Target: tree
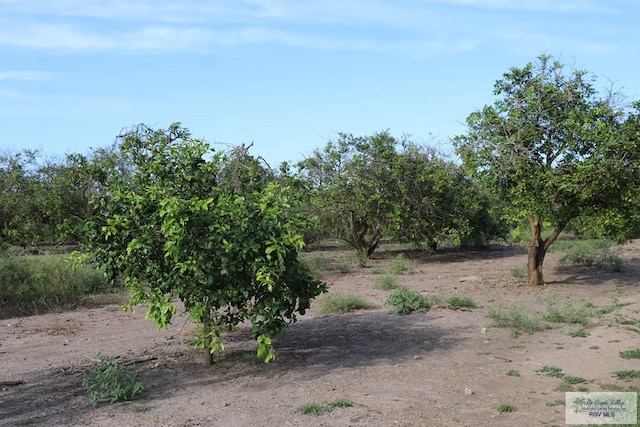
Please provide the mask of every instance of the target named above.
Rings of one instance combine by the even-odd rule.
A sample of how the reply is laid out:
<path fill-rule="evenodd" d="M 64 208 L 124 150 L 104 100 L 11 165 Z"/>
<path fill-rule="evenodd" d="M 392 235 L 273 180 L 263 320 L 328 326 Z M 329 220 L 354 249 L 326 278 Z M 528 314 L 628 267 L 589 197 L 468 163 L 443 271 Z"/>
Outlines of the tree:
<path fill-rule="evenodd" d="M 467 119 L 469 133 L 454 138 L 454 144 L 466 167 L 493 189 L 501 200 L 509 201 L 505 213 L 509 220 L 516 222 L 524 218 L 528 220 L 531 235 L 528 247 L 528 282 L 532 285 L 544 284 L 542 266 L 547 250 L 565 228 L 573 224 L 586 224 L 599 218 L 605 213 L 622 212 L 628 195 L 638 190 L 638 159 L 639 147 L 637 111 L 629 111 L 617 105 L 618 97 L 612 92 L 600 97 L 594 86 L 595 80 L 584 71 L 576 70 L 566 74 L 562 64 L 544 55 L 522 68 L 513 68 L 496 82 L 494 93 L 498 98 L 493 104 L 471 114 Z M 546 221 L 551 227 L 551 234 L 543 238 L 543 225 Z M 618 221 L 615 216 L 609 215 L 611 221 Z"/>
<path fill-rule="evenodd" d="M 39 152 L 28 150 L 12 153 L 8 152 L 0 154 L 0 242 L 7 244 L 19 244 L 23 246 L 32 243 L 51 243 L 69 241 L 79 241 L 82 236 L 84 224 L 88 213 L 88 200 L 92 179 L 90 174 L 85 173 L 81 162 L 82 156 L 69 155 L 63 160 L 43 159 Z"/>
<path fill-rule="evenodd" d="M 253 327 L 253 336 L 258 342 L 258 355 L 267 362 L 275 356 L 270 338 L 283 331 L 309 308 L 312 299 L 327 289 L 325 284 L 312 278 L 308 270 L 298 259 L 298 252 L 304 245 L 302 236 L 304 220 L 290 206 L 293 195 L 290 189 L 272 180 L 272 173 L 251 156 L 245 147 L 239 147 L 228 153 L 214 151 L 204 141 L 192 139 L 188 131 L 176 123 L 166 130 L 154 130 L 143 124 L 119 136 L 120 159 L 128 159 L 127 172 L 107 177 L 105 188 L 93 198 L 94 214 L 88 222 L 88 247 L 98 265 L 103 267 L 112 281 L 120 276 L 131 293 L 130 308 L 144 302 L 149 304 L 147 314 L 160 328 L 168 326 L 175 312 L 174 298 L 181 300 L 191 319 L 200 324 L 198 343 L 207 350 L 207 361 L 212 364 L 212 352 L 224 349 L 219 337 L 222 330 L 249 320 Z"/>
<path fill-rule="evenodd" d="M 499 227 L 491 228 L 496 222 L 479 220 L 489 217 L 487 199 L 477 186 L 464 176 L 458 166 L 439 157 L 433 149 L 417 145 L 405 138 L 397 140 L 386 131 L 359 138 L 349 134 L 340 134 L 337 140 L 328 142 L 323 150 L 316 150 L 313 155 L 298 164 L 301 177 L 315 193 L 313 204 L 321 227 L 336 237 L 345 239 L 366 259 L 374 253 L 384 236 L 421 244 L 427 242 L 434 243 L 440 238 L 451 239 L 461 244 L 480 240 L 482 235 L 492 237 L 499 231 Z"/>

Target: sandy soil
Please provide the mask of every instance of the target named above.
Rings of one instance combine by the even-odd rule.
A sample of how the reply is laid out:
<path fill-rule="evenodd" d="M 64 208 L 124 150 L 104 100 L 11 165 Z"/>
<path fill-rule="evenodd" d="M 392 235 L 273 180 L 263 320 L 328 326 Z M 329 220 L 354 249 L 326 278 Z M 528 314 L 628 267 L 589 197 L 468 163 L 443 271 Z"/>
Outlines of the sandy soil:
<path fill-rule="evenodd" d="M 143 307 L 132 314 L 118 309 L 123 300 L 96 309 L 0 320 L 0 425 L 85 426 L 521 426 L 564 425 L 564 391 L 558 390 L 561 380 L 535 372 L 545 365 L 559 366 L 566 374 L 587 378 L 589 391 L 603 390 L 602 385 L 640 386 L 616 379 L 611 372 L 626 369 L 640 369 L 640 361 L 618 357 L 621 350 L 640 347 L 640 331 L 622 320 L 639 319 L 640 240 L 623 247 L 628 264 L 622 273 L 610 273 L 587 268 L 557 268 L 558 254 L 549 254 L 544 266 L 547 286 L 539 288 L 524 286 L 510 275 L 510 267 L 523 268 L 527 259 L 522 247 L 496 246 L 484 251 L 406 254 L 413 273 L 399 276 L 399 284 L 432 297 L 464 296 L 472 298 L 479 307 L 468 311 L 439 306 L 426 313 L 400 316 L 390 315 L 383 305 L 390 291 L 374 289 L 374 281 L 397 253 L 381 250 L 367 268 L 354 268 L 350 273 L 327 272 L 323 279 L 331 284 L 330 291 L 357 292 L 378 305 L 377 309 L 341 315 L 320 314 L 317 306 L 276 340 L 277 360 L 267 365 L 256 363 L 251 356 L 257 348 L 246 329 L 224 335 L 226 350 L 217 355 L 214 366 L 205 366 L 203 352 L 184 343 L 193 334 L 195 326 L 179 319 L 166 331 L 157 331 L 151 321 L 144 319 Z M 599 306 L 610 306 L 617 300 L 622 307 L 603 317 L 594 318 L 587 337 L 573 338 L 567 333 L 580 329 L 578 325 L 554 324 L 552 329 L 513 337 L 511 329 L 493 327 L 488 310 L 511 304 L 543 311 L 551 296 L 559 302 L 583 298 Z M 92 408 L 80 383 L 99 353 L 120 357 L 148 387 L 139 400 Z M 347 399 L 355 404 L 317 416 L 303 415 L 297 408 L 309 402 L 326 403 Z M 502 414 L 497 410 L 500 403 L 513 404 L 518 411 Z M 327 260 L 347 256 L 347 252 L 336 250 L 323 253 Z M 506 375 L 509 370 L 518 371 L 519 376 Z"/>

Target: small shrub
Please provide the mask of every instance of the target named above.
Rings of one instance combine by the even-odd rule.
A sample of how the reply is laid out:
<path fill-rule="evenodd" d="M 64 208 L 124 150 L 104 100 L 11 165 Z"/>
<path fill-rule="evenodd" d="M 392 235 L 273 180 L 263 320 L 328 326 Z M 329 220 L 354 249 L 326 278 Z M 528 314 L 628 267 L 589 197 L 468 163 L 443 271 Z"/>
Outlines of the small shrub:
<path fill-rule="evenodd" d="M 389 308 L 392 313 L 402 315 L 410 314 L 416 312 L 426 311 L 431 308 L 430 304 L 424 296 L 418 292 L 410 290 L 406 288 L 402 288 L 391 293 L 386 301 L 385 306 Z"/>
<path fill-rule="evenodd" d="M 619 352 L 620 357 L 624 358 L 625 359 L 640 359 L 640 348 L 635 348 L 637 349 L 632 349 Z"/>
<path fill-rule="evenodd" d="M 509 413 L 517 411 L 517 407 L 515 405 L 508 403 L 500 403 L 498 407 L 498 411 L 502 414 L 503 413 Z"/>
<path fill-rule="evenodd" d="M 322 312 L 327 313 L 345 313 L 357 310 L 374 308 L 373 304 L 370 303 L 360 295 L 349 293 L 329 293 L 321 296 L 317 299 L 317 303 L 318 303 Z"/>
<path fill-rule="evenodd" d="M 376 278 L 376 279 L 374 283 L 374 287 L 380 289 L 387 290 L 394 289 L 398 287 L 397 282 L 397 276 L 386 275 Z"/>
<path fill-rule="evenodd" d="M 304 262 L 309 269 L 314 275 L 318 275 L 326 269 L 327 265 L 327 260 L 325 256 L 321 253 L 316 253 L 309 256 L 305 256 L 303 259 Z"/>
<path fill-rule="evenodd" d="M 334 265 L 335 269 L 339 272 L 343 274 L 349 273 L 350 272 L 352 267 L 352 263 L 347 260 L 342 259 L 342 260 L 337 261 Z"/>
<path fill-rule="evenodd" d="M 592 266 L 616 272 L 621 271 L 624 264 L 624 261 L 618 253 L 611 249 L 612 242 L 601 240 L 574 240 L 563 249 L 564 253 L 559 262 L 560 266 L 575 265 L 581 265 Z"/>
<path fill-rule="evenodd" d="M 95 407 L 99 403 L 103 401 L 107 401 L 111 404 L 123 400 L 127 401 L 132 400 L 145 389 L 143 383 L 135 379 L 134 376 L 123 368 L 115 357 L 110 357 L 98 354 L 100 363 L 92 368 L 88 374 L 83 379 L 82 384 L 85 389 L 88 400 Z"/>
<path fill-rule="evenodd" d="M 516 377 L 520 377 L 520 373 L 516 370 L 512 369 L 505 374 L 508 376 Z"/>
<path fill-rule="evenodd" d="M 445 299 L 447 303 L 456 308 L 467 308 L 471 309 L 477 307 L 476 303 L 470 298 L 466 297 L 454 297 L 456 296 Z"/>

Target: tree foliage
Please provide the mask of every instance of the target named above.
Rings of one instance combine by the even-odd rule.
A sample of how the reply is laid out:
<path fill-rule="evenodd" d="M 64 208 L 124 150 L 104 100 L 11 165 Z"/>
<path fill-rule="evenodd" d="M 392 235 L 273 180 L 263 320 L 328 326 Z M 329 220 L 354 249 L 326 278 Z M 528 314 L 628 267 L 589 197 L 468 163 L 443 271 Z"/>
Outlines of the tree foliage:
<path fill-rule="evenodd" d="M 527 217 L 531 232 L 528 275 L 530 284 L 542 284 L 542 265 L 546 251 L 564 229 L 571 225 L 600 231 L 605 234 L 613 234 L 630 225 L 621 216 L 638 188 L 638 161 L 639 145 L 637 112 L 626 110 L 615 104 L 618 99 L 612 92 L 600 97 L 594 86 L 595 80 L 584 71 L 576 70 L 567 73 L 562 64 L 547 56 L 539 56 L 538 61 L 521 68 L 513 68 L 496 82 L 494 93 L 497 98 L 494 104 L 472 113 L 467 119 L 468 133 L 455 138 L 454 143 L 467 168 L 492 188 L 500 199 L 509 201 L 505 211 L 506 217 L 514 223 Z M 550 224 L 552 231 L 548 238 L 542 239 L 542 222 Z"/>
<path fill-rule="evenodd" d="M 356 137 L 350 134 L 340 134 L 337 140 L 328 142 L 326 146 L 298 164 L 300 175 L 313 191 L 312 203 L 321 228 L 331 235 L 345 239 L 366 258 L 372 255 L 384 236 L 417 243 L 434 242 L 441 238 L 451 239 L 459 243 L 476 243 L 499 234 L 501 229 L 489 212 L 490 204 L 486 193 L 466 177 L 458 166 L 439 157 L 433 149 L 420 146 L 405 138 L 398 140 L 385 131 L 370 136 Z"/>
<path fill-rule="evenodd" d="M 250 155 L 244 146 L 227 153 L 213 150 L 203 141 L 191 138 L 189 132 L 177 123 L 165 130 L 154 130 L 142 124 L 119 137 L 120 158 L 129 160 L 127 172 L 108 176 L 103 191 L 94 198 L 94 214 L 88 223 L 89 249 L 112 280 L 121 275 L 132 296 L 129 306 L 149 302 L 147 315 L 161 328 L 167 326 L 176 312 L 174 298 L 180 299 L 192 319 L 202 325 L 198 337 L 200 345 L 207 348 L 209 363 L 213 351 L 223 349 L 220 332 L 249 320 L 258 344 L 258 355 L 268 362 L 274 356 L 271 337 L 281 332 L 309 308 L 312 299 L 326 290 L 325 284 L 312 278 L 305 266 L 298 259 L 298 252 L 304 245 L 302 234 L 305 221 L 291 205 L 296 200 L 290 188 L 274 180 L 271 171 Z"/>
<path fill-rule="evenodd" d="M 19 152 L 5 152 L 0 155 L 0 243 L 7 244 L 25 245 L 43 242 L 54 243 L 72 240 L 77 241 L 82 238 L 84 223 L 88 215 L 88 202 L 92 178 L 81 165 L 83 157 L 78 155 L 69 155 L 63 160 L 45 159 L 36 151 L 26 150 Z"/>

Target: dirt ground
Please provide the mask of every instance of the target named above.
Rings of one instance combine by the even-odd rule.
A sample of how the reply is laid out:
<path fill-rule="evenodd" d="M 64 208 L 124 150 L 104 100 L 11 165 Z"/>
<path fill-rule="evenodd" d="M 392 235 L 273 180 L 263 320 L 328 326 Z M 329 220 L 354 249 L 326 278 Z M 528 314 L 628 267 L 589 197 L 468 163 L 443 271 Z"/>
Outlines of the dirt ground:
<path fill-rule="evenodd" d="M 640 360 L 619 358 L 619 351 L 639 347 L 640 331 L 624 321 L 639 319 L 640 240 L 624 246 L 625 268 L 620 274 L 585 268 L 557 268 L 559 254 L 550 253 L 545 262 L 546 287 L 532 288 L 513 278 L 509 268 L 524 268 L 527 256 L 521 247 L 502 245 L 479 251 L 453 251 L 432 255 L 416 252 L 405 254 L 412 273 L 398 276 L 399 284 L 432 297 L 464 296 L 474 299 L 479 308 L 464 311 L 439 306 L 425 313 L 402 316 L 390 315 L 383 305 L 390 291 L 373 288 L 374 281 L 396 253 L 381 249 L 367 268 L 354 267 L 348 274 L 330 270 L 324 276 L 332 291 L 358 292 L 379 308 L 342 315 L 321 314 L 317 305 L 286 332 L 274 340 L 278 358 L 267 366 L 252 359 L 256 346 L 246 329 L 223 335 L 227 350 L 216 355 L 216 364 L 205 367 L 203 352 L 184 343 L 194 333 L 195 326 L 178 318 L 168 330 L 157 331 L 151 321 L 144 319 L 144 307 L 133 314 L 119 310 L 125 298 L 99 308 L 0 320 L 0 426 L 384 426 L 524 426 L 565 425 L 564 391 L 558 388 L 562 381 L 536 372 L 546 365 L 558 366 L 566 374 L 586 378 L 589 391 L 602 391 L 607 385 L 638 386 L 640 382 L 625 382 L 612 376 L 613 371 L 640 369 Z M 488 311 L 511 304 L 542 312 L 550 299 L 579 301 L 582 297 L 600 307 L 617 303 L 621 306 L 611 313 L 591 320 L 587 337 L 571 337 L 568 333 L 580 329 L 580 325 L 554 324 L 552 329 L 514 336 L 511 329 L 493 327 Z M 130 364 L 147 388 L 142 397 L 134 401 L 91 407 L 80 383 L 100 352 Z M 310 402 L 325 403 L 346 400 L 355 403 L 318 416 L 304 415 L 297 408 Z M 324 252 L 327 262 L 348 255 L 343 249 Z M 500 413 L 497 407 L 503 402 L 517 407 L 515 412 Z M 516 370 L 519 376 L 506 374 Z"/>

